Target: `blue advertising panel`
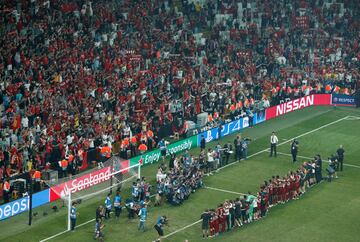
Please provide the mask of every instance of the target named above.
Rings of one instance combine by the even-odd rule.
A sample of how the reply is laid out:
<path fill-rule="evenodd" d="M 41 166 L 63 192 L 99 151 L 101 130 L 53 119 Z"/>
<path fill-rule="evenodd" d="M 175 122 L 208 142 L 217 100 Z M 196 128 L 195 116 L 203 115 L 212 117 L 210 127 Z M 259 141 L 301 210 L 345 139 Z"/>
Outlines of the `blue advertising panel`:
<path fill-rule="evenodd" d="M 244 117 L 242 120 L 241 130 L 242 129 L 249 127 L 249 117 Z"/>
<path fill-rule="evenodd" d="M 266 119 L 266 111 L 264 110 L 262 110 L 254 114 L 253 120 L 253 124 L 255 125 L 259 123 L 264 122 Z"/>
<path fill-rule="evenodd" d="M 1 206 L 0 207 L 0 220 L 4 220 L 5 219 L 14 216 L 23 212 L 27 211 L 29 206 L 29 201 L 28 197 L 23 197 L 25 198 L 18 199 L 12 202 L 7 203 Z"/>
<path fill-rule="evenodd" d="M 34 208 L 38 207 L 47 203 L 49 203 L 50 199 L 49 197 L 50 195 L 50 189 L 47 189 L 40 192 L 33 194 L 32 207 L 33 208 Z"/>
<path fill-rule="evenodd" d="M 347 95 L 339 94 L 332 94 L 332 103 L 333 105 L 346 106 L 356 106 L 355 97 Z"/>
<path fill-rule="evenodd" d="M 24 197 L 11 202 L 5 204 L 0 206 L 0 220 L 3 220 L 8 218 L 19 214 L 28 210 L 29 208 L 29 197 Z M 38 207 L 47 203 L 49 203 L 49 193 L 50 189 L 46 189 L 46 190 L 33 194 L 33 202 L 32 207 L 34 208 Z"/>
<path fill-rule="evenodd" d="M 219 138 L 218 135 L 219 135 L 218 128 L 214 128 L 203 132 L 199 134 L 198 135 L 198 146 L 200 146 L 200 143 L 201 141 L 203 135 L 206 141 L 206 143 L 210 142 Z"/>
<path fill-rule="evenodd" d="M 220 133 L 222 138 L 223 137 L 233 133 L 237 132 L 240 130 L 249 126 L 249 119 L 250 118 L 246 117 L 222 125 L 222 128 Z M 206 143 L 219 139 L 219 128 L 217 127 L 212 129 L 202 132 L 198 134 L 198 146 L 200 146 L 200 141 L 201 143 L 202 136 L 204 136 Z"/>
<path fill-rule="evenodd" d="M 243 124 L 241 123 L 243 122 L 242 119 L 238 119 L 238 120 L 233 121 L 229 123 L 226 125 L 224 125 L 222 130 L 221 135 L 224 136 L 231 134 L 240 130 L 241 129 Z"/>

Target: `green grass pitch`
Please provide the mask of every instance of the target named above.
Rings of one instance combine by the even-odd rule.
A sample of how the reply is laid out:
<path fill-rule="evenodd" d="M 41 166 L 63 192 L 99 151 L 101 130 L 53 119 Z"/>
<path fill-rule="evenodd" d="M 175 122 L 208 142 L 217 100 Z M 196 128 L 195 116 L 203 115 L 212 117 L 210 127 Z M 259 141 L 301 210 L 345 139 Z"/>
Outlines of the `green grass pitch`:
<path fill-rule="evenodd" d="M 176 207 L 165 204 L 160 207 L 150 207 L 147 223 L 147 232 L 137 232 L 138 219 L 130 220 L 126 219 L 126 211 L 122 214 L 120 220 L 111 219 L 106 221 L 104 231 L 106 241 L 116 241 L 135 242 L 152 241 L 158 236 L 153 228 L 156 218 L 160 215 L 167 215 L 170 220 L 170 226 L 164 228 L 165 235 L 170 235 L 163 241 L 182 242 L 187 239 L 191 242 L 202 241 L 200 223 L 196 223 L 200 218 L 202 211 L 207 208 L 215 208 L 217 204 L 227 199 L 233 199 L 237 197 L 236 193 L 257 192 L 261 183 L 273 175 L 283 176 L 290 170 L 294 170 L 299 167 L 301 161 L 320 153 L 324 161 L 330 155 L 334 153 L 339 145 L 343 143 L 345 150 L 345 164 L 354 166 L 345 166 L 343 172 L 338 173 L 339 178 L 330 183 L 323 182 L 310 189 L 301 199 L 271 208 L 265 218 L 240 228 L 236 228 L 218 237 L 209 239 L 209 241 L 274 241 L 278 242 L 297 241 L 301 242 L 306 241 L 359 241 L 360 189 L 360 120 L 353 118 L 339 120 L 347 116 L 360 116 L 360 109 L 324 107 L 313 107 L 291 113 L 284 116 L 241 131 L 242 136 L 253 138 L 249 150 L 249 155 L 254 154 L 249 159 L 222 169 L 214 175 L 205 178 L 204 182 L 206 186 L 230 191 L 234 193 L 203 188 L 197 191 L 181 206 Z M 52 204 L 41 207 L 35 211 L 39 213 L 31 227 L 27 225 L 27 215 L 23 214 L 1 222 L 0 241 L 12 242 L 23 241 L 39 241 L 66 230 L 66 206 L 54 215 L 51 209 Z M 90 222 L 77 228 L 75 232 L 67 232 L 47 241 L 74 241 L 78 242 L 93 241 L 94 222 Z M 104 201 L 106 195 L 102 195 L 80 205 L 79 210 L 78 225 L 86 222 L 95 217 L 95 208 Z M 277 132 L 279 140 L 278 152 L 284 153 L 275 158 L 270 158 L 268 151 L 263 151 L 269 147 L 269 136 L 273 130 Z M 295 164 L 291 163 L 289 139 L 303 134 L 299 139 L 300 143 L 299 154 L 302 158 Z M 153 164 L 142 169 L 142 174 L 154 184 L 157 164 Z M 233 141 L 234 136 L 229 136 L 208 144 L 208 147 L 215 146 L 218 142 L 222 144 L 228 140 Z M 125 190 L 122 195 L 123 200 L 131 194 Z M 192 149 L 191 153 L 198 155 L 199 149 Z M 48 212 L 49 216 L 42 216 L 43 211 Z M 62 206 L 58 201 L 57 205 Z"/>

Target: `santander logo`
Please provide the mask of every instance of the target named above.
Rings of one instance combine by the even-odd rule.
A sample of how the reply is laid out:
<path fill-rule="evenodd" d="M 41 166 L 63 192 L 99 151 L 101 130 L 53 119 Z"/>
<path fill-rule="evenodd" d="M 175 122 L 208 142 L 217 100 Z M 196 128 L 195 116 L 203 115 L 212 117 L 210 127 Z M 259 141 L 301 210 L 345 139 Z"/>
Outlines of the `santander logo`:
<path fill-rule="evenodd" d="M 307 96 L 294 100 L 276 106 L 276 116 L 282 115 L 286 113 L 291 112 L 295 110 L 304 108 L 310 106 L 314 105 L 314 95 L 309 95 L 311 96 Z"/>
<path fill-rule="evenodd" d="M 109 167 L 105 167 L 94 172 L 87 174 L 64 183 L 63 183 L 51 188 L 52 191 L 57 194 L 62 198 L 64 198 L 69 195 L 70 190 L 74 193 L 93 186 L 97 184 L 99 184 L 108 180 L 111 178 L 111 171 L 112 169 L 110 165 Z"/>

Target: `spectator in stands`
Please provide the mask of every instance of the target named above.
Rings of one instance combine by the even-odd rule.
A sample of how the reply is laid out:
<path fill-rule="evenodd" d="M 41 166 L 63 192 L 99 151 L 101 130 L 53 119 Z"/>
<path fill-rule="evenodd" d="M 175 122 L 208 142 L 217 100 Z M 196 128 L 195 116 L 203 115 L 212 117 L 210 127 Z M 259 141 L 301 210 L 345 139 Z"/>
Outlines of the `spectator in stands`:
<path fill-rule="evenodd" d="M 11 188 L 10 183 L 8 179 L 7 178 L 3 184 L 3 190 L 2 188 L 3 192 L 4 204 L 9 202 L 10 198 L 10 196 Z"/>

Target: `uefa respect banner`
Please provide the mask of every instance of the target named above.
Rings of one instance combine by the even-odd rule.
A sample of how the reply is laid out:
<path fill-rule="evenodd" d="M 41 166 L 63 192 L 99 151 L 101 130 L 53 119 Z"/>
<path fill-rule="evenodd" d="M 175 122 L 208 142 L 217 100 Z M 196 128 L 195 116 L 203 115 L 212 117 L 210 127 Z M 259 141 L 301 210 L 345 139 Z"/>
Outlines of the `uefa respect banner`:
<path fill-rule="evenodd" d="M 351 106 L 355 107 L 356 106 L 356 102 L 355 97 L 347 95 L 341 94 L 332 94 L 332 104 L 336 106 Z"/>
<path fill-rule="evenodd" d="M 290 112 L 308 107 L 312 106 L 323 105 L 331 105 L 331 94 L 314 94 L 312 95 L 306 96 L 284 103 L 266 109 L 266 120 L 268 120 L 285 114 Z"/>

